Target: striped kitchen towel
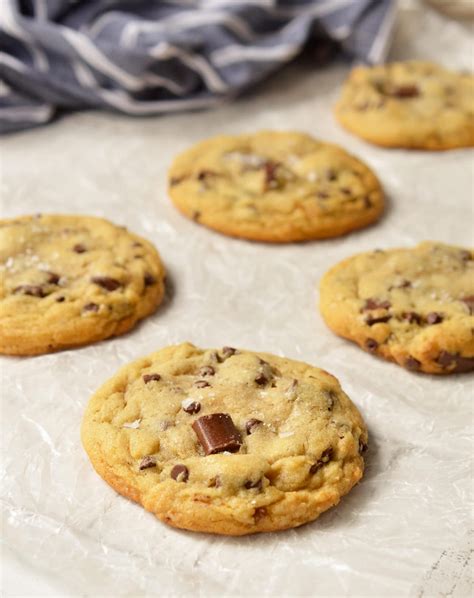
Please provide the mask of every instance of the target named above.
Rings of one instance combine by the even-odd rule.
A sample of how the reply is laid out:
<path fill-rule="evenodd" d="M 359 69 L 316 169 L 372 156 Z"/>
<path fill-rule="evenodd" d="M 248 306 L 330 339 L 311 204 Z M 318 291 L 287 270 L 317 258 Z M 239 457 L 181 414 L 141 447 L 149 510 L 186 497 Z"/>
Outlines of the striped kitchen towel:
<path fill-rule="evenodd" d="M 294 58 L 310 40 L 316 45 L 334 42 L 348 55 L 367 62 L 381 62 L 385 56 L 394 22 L 396 0 L 48 0 L 0 0 L 0 132 L 8 132 L 46 123 L 52 119 L 58 110 L 88 108 L 110 109 L 131 115 L 147 115 L 209 107 L 237 95 Z"/>

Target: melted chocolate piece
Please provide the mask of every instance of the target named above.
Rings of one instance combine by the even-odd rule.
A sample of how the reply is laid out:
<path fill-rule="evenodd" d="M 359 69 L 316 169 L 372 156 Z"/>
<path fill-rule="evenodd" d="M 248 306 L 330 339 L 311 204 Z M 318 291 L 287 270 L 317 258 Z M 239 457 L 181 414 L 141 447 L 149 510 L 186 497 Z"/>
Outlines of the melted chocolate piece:
<path fill-rule="evenodd" d="M 60 276 L 57 274 L 53 272 L 47 272 L 48 277 L 47 278 L 47 282 L 51 284 L 57 285 L 58 284 L 60 280 Z"/>
<path fill-rule="evenodd" d="M 37 285 L 20 285 L 13 290 L 13 294 L 20 294 L 27 295 L 39 298 L 44 298 L 47 294 L 43 286 Z"/>
<path fill-rule="evenodd" d="M 258 426 L 263 423 L 261 420 L 255 418 L 251 418 L 253 419 L 248 420 L 245 425 L 245 428 L 247 435 L 251 435 Z"/>
<path fill-rule="evenodd" d="M 90 279 L 94 283 L 108 291 L 115 291 L 123 285 L 119 281 L 113 278 L 104 276 L 95 276 Z"/>
<path fill-rule="evenodd" d="M 411 98 L 418 97 L 420 94 L 419 88 L 415 85 L 406 84 L 408 85 L 402 85 L 395 88 L 387 95 L 394 97 L 403 99 L 407 98 Z"/>
<path fill-rule="evenodd" d="M 450 353 L 446 351 L 441 351 L 436 361 L 436 363 L 445 369 L 450 369 L 454 373 L 465 373 L 469 372 L 474 371 L 474 357 L 464 357 L 457 354 Z M 452 365 L 454 367 L 451 369 Z"/>
<path fill-rule="evenodd" d="M 402 314 L 402 318 L 410 323 L 414 323 L 419 324 L 421 323 L 421 316 L 415 312 L 405 312 Z"/>
<path fill-rule="evenodd" d="M 148 273 L 144 275 L 144 285 L 147 286 L 151 286 L 155 284 L 156 282 L 156 278 L 152 275 Z"/>
<path fill-rule="evenodd" d="M 419 370 L 421 365 L 421 362 L 412 356 L 410 356 L 406 359 L 405 363 L 405 367 L 410 370 L 415 371 Z"/>
<path fill-rule="evenodd" d="M 361 440 L 359 440 L 359 452 L 360 454 L 365 453 L 368 449 L 368 445 Z"/>
<path fill-rule="evenodd" d="M 216 413 L 203 416 L 193 422 L 192 427 L 197 436 L 199 441 L 203 448 L 206 455 L 218 453 L 226 451 L 231 452 L 237 452 L 240 448 L 242 442 L 240 433 L 234 424 L 230 415 L 223 413 Z"/>
<path fill-rule="evenodd" d="M 277 180 L 276 171 L 278 167 L 278 163 L 273 162 L 268 160 L 264 165 L 265 181 L 265 189 L 271 188 Z"/>
<path fill-rule="evenodd" d="M 176 464 L 172 469 L 170 473 L 171 476 L 175 481 L 187 483 L 189 476 L 189 471 L 187 467 L 185 465 L 181 464 Z"/>
<path fill-rule="evenodd" d="M 79 243 L 73 246 L 73 251 L 79 254 L 83 253 L 87 251 L 87 249 L 83 244 Z"/>
<path fill-rule="evenodd" d="M 65 297 L 64 296 L 60 296 L 56 298 L 56 302 L 60 302 L 60 303 L 65 301 Z"/>
<path fill-rule="evenodd" d="M 204 366 L 199 369 L 199 375 L 203 377 L 209 376 L 213 376 L 215 373 L 215 371 L 213 367 L 211 366 Z"/>
<path fill-rule="evenodd" d="M 205 380 L 197 380 L 194 384 L 195 387 L 200 388 L 210 387 L 210 383 Z"/>
<path fill-rule="evenodd" d="M 223 346 L 222 352 L 225 358 L 231 357 L 237 353 L 237 351 L 235 348 L 227 346 L 225 346 L 224 348 Z"/>
<path fill-rule="evenodd" d="M 440 314 L 436 312 L 432 312 L 427 315 L 426 320 L 429 325 L 432 325 L 440 323 L 443 321 L 443 316 Z"/>
<path fill-rule="evenodd" d="M 470 295 L 472 296 L 468 296 L 461 299 L 462 302 L 468 307 L 470 314 L 474 314 L 474 295 Z"/>
<path fill-rule="evenodd" d="M 372 352 L 376 351 L 376 350 L 378 347 L 378 342 L 375 340 L 371 338 L 367 338 L 365 342 L 365 345 L 368 350 Z"/>
<path fill-rule="evenodd" d="M 244 485 L 246 489 L 259 489 L 259 491 L 262 487 L 262 479 L 258 479 L 260 480 L 254 481 L 248 480 Z"/>
<path fill-rule="evenodd" d="M 85 312 L 89 311 L 94 312 L 98 312 L 99 310 L 99 306 L 95 303 L 91 302 L 84 305 L 83 310 Z"/>
<path fill-rule="evenodd" d="M 151 373 L 153 374 L 146 374 L 142 377 L 145 384 L 147 384 L 152 381 L 157 381 L 161 380 L 161 375 L 160 375 L 156 373 Z"/>
<path fill-rule="evenodd" d="M 472 256 L 470 251 L 466 250 L 462 250 L 461 253 L 461 259 L 464 261 L 468 261 L 472 260 Z"/>
<path fill-rule="evenodd" d="M 262 386 L 267 384 L 269 380 L 267 378 L 263 373 L 260 373 L 256 376 L 255 381 L 258 385 Z"/>
<path fill-rule="evenodd" d="M 370 326 L 371 326 L 378 323 L 384 323 L 388 322 L 391 318 L 390 314 L 385 316 L 376 317 L 369 315 L 365 317 L 365 322 Z"/>
<path fill-rule="evenodd" d="M 142 470 L 150 468 L 156 467 L 156 460 L 154 457 L 150 456 L 145 456 L 141 461 L 139 465 L 139 470 Z"/>
<path fill-rule="evenodd" d="M 365 303 L 363 310 L 388 309 L 391 307 L 391 303 L 387 300 L 381 300 L 374 298 L 368 298 Z"/>
<path fill-rule="evenodd" d="M 199 412 L 201 408 L 201 404 L 196 401 L 194 401 L 185 407 L 183 407 L 183 411 L 184 411 L 189 414 L 195 414 Z"/>
<path fill-rule="evenodd" d="M 309 473 L 312 475 L 316 473 L 320 469 L 328 462 L 329 462 L 333 454 L 333 450 L 330 446 L 329 448 L 322 452 L 321 456 L 310 468 Z"/>
<path fill-rule="evenodd" d="M 254 519 L 256 523 L 265 517 L 266 517 L 268 512 L 267 511 L 266 507 L 259 507 L 255 509 L 254 514 Z"/>

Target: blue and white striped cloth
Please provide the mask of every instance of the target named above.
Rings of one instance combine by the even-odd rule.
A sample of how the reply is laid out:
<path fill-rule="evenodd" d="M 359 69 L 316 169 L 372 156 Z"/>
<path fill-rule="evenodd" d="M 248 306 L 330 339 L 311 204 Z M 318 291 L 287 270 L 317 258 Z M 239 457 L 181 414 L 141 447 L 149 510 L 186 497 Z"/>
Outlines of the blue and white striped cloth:
<path fill-rule="evenodd" d="M 0 132 L 19 130 L 50 121 L 58 110 L 88 108 L 112 109 L 131 115 L 146 115 L 209 107 L 242 92 L 294 58 L 310 40 L 323 44 L 333 39 L 348 55 L 367 62 L 378 62 L 384 59 L 394 23 L 395 0 L 21 0 L 0 0 Z"/>

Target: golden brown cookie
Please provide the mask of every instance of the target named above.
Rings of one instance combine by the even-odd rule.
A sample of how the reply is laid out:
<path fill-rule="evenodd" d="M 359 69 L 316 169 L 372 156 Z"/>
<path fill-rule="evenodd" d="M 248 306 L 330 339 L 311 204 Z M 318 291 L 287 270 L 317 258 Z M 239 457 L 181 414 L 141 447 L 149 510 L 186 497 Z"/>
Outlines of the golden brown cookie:
<path fill-rule="evenodd" d="M 424 242 L 411 249 L 378 250 L 354 256 L 339 263 L 326 273 L 321 282 L 320 295 L 321 312 L 328 326 L 337 334 L 354 341 L 367 351 L 393 361 L 411 370 L 437 374 L 444 374 L 473 371 L 474 364 L 474 264 L 472 251 L 435 242 Z"/>
<path fill-rule="evenodd" d="M 255 134 L 215 137 L 199 143 L 178 156 L 171 167 L 169 175 L 169 193 L 173 202 L 182 213 L 199 223 L 228 235 L 269 242 L 288 242 L 339 236 L 372 223 L 379 217 L 383 209 L 383 193 L 377 178 L 366 165 L 337 146 L 316 140 L 307 135 L 299 133 L 263 131 Z"/>
<path fill-rule="evenodd" d="M 410 61 L 370 67 L 359 67 L 354 69 L 345 85 L 335 111 L 337 118 L 342 125 L 355 134 L 372 143 L 383 146 L 435 150 L 474 146 L 474 78 L 472 74 L 453 72 L 431 63 L 416 61 Z"/>
<path fill-rule="evenodd" d="M 324 371 L 306 364 L 268 354 L 238 350 L 228 347 L 218 350 L 202 350 L 186 343 L 163 349 L 124 367 L 95 393 L 87 407 L 82 426 L 83 444 L 96 471 L 118 492 L 140 503 L 164 522 L 183 529 L 229 535 L 240 535 L 295 527 L 313 520 L 340 500 L 362 477 L 364 464 L 361 454 L 367 449 L 367 432 L 359 412 L 342 390 L 337 379 Z"/>
<path fill-rule="evenodd" d="M 154 312 L 163 297 L 165 272 L 157 252 L 151 243 L 103 219 L 73 215 L 51 215 L 47 214 L 0 221 L 0 353 L 15 355 L 33 355 L 90 343 L 126 332 L 139 320 Z"/>

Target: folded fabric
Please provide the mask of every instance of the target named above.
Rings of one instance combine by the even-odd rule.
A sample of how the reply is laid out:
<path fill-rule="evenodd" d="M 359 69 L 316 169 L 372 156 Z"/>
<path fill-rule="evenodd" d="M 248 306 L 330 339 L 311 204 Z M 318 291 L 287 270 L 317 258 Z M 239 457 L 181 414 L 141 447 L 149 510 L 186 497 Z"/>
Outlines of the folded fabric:
<path fill-rule="evenodd" d="M 19 130 L 50 121 L 58 110 L 88 108 L 110 109 L 131 115 L 148 115 L 210 107 L 247 89 L 294 58 L 310 40 L 322 44 L 332 40 L 348 55 L 367 62 L 379 62 L 384 59 L 393 27 L 395 0 L 133 0 L 2 0 L 0 11 L 0 132 Z"/>

